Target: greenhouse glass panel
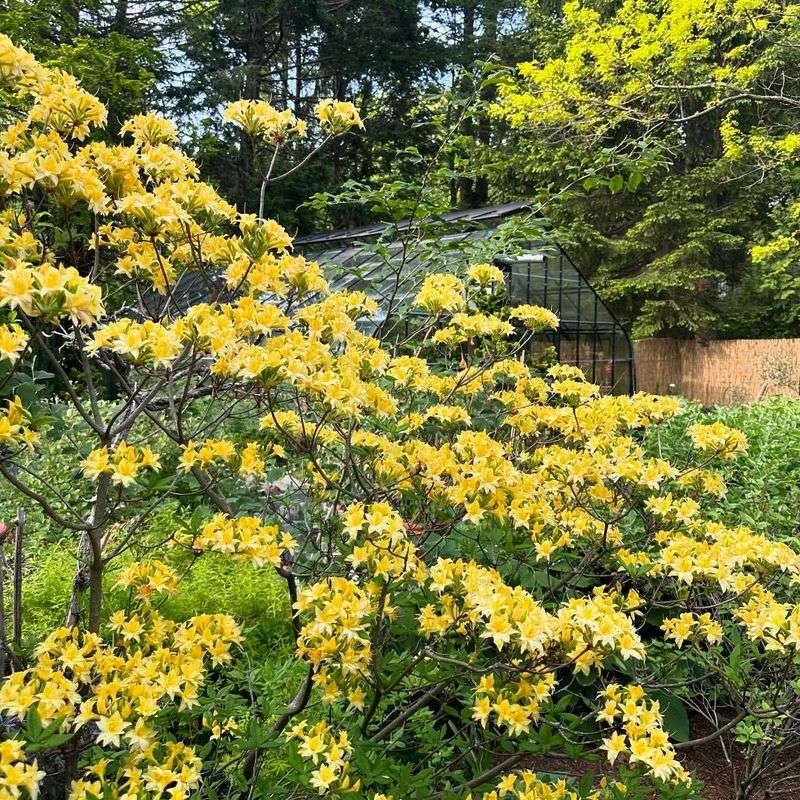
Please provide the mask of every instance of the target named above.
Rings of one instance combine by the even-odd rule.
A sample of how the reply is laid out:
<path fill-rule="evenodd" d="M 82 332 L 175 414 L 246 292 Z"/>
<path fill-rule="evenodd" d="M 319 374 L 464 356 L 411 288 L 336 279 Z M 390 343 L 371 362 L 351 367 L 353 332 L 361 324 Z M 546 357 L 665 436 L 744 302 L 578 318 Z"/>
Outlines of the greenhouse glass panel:
<path fill-rule="evenodd" d="M 506 205 L 446 213 L 436 220 L 448 230 L 427 238 L 415 234 L 414 223 L 405 222 L 298 237 L 294 246 L 309 259 L 319 262 L 333 290 L 361 290 L 376 300 L 380 309 L 372 320 L 364 320 L 360 326 L 367 332 L 392 329 L 397 338 L 403 337 L 415 327 L 409 316 L 411 302 L 426 275 L 443 270 L 463 276 L 471 263 L 491 261 L 505 273 L 507 295 L 512 304 L 535 304 L 551 309 L 559 316 L 559 328 L 551 334 L 538 335 L 530 345 L 529 357 L 540 360 L 552 346 L 560 362 L 577 366 L 604 392 L 618 394 L 631 393 L 636 389 L 632 344 L 626 331 L 564 250 L 552 241 L 510 239 L 502 234 L 504 220 L 529 208 L 526 203 L 510 203 Z"/>

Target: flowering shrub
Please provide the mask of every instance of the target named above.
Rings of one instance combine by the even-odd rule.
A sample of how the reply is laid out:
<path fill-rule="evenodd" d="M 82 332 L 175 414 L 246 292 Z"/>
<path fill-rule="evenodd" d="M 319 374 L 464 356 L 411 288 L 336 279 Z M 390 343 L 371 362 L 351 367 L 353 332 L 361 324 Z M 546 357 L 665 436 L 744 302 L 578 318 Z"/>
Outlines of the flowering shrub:
<path fill-rule="evenodd" d="M 717 674 L 716 700 L 735 715 L 720 723 L 719 736 L 750 717 L 781 743 L 795 736 L 800 608 L 791 597 L 800 569 L 798 552 L 744 527 L 727 527 L 703 515 L 725 489 L 713 466 L 746 448 L 744 436 L 720 424 L 692 426 L 692 459 L 680 466 L 646 454 L 640 434 L 680 411 L 674 398 L 601 396 L 577 368 L 558 365 L 541 374 L 526 362 L 531 336 L 558 324 L 547 310 L 524 305 L 499 316 L 483 312 L 485 294 L 502 291 L 500 277 L 489 265 L 476 265 L 463 276 L 429 274 L 411 303 L 425 318 L 410 342 L 382 342 L 359 331 L 358 320 L 375 313 L 375 302 L 361 293 L 329 292 L 319 266 L 291 252 L 291 239 L 277 223 L 237 212 L 197 177 L 195 166 L 175 146 L 175 127 L 156 116 L 138 117 L 122 126 L 132 145 L 81 144 L 104 121 L 104 109 L 68 77 L 45 69 L 0 36 L 0 73 L 5 89 L 29 100 L 31 111 L 0 134 L 0 305 L 4 314 L 3 356 L 16 369 L 35 358 L 47 361 L 84 424 L 81 482 L 87 514 L 18 461 L 58 412 L 58 405 L 9 398 L 0 421 L 0 474 L 76 539 L 76 569 L 65 621 L 0 687 L 6 796 L 34 798 L 40 785 L 70 798 L 299 797 L 487 797 L 619 797 L 620 782 L 552 783 L 524 768 L 526 758 L 604 756 L 632 788 L 678 798 L 692 793 L 691 777 L 680 763 L 681 732 L 668 721 L 667 708 Z M 281 714 L 255 688 L 242 629 L 227 615 L 199 615 L 179 625 L 158 611 L 181 577 L 176 567 L 209 551 L 279 573 L 292 603 L 293 648 L 303 672 Z M 313 134 L 288 113 L 242 100 L 225 117 L 276 148 L 287 135 Z M 195 503 L 183 526 L 158 545 L 138 540 L 141 519 L 173 497 Z M 320 143 L 360 123 L 354 109 L 329 101 L 320 106 Z M 111 615 L 104 611 L 103 582 L 130 549 L 142 556 L 115 576 L 129 602 Z M 207 287 L 204 302 L 190 304 L 181 288 L 186 275 Z M 101 402 L 101 377 L 110 383 L 111 404 Z"/>

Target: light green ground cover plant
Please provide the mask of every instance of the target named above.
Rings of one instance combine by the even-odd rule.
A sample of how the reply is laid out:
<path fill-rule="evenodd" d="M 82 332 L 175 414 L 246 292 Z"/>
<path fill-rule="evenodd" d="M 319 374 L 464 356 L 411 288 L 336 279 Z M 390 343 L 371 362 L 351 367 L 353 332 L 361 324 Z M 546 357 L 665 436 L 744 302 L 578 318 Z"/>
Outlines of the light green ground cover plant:
<path fill-rule="evenodd" d="M 706 408 L 694 403 L 687 403 L 682 414 L 649 433 L 646 444 L 651 452 L 665 458 L 680 460 L 690 457 L 685 435 L 690 425 L 698 423 L 706 424 L 718 421 L 743 431 L 748 438 L 749 449 L 737 459 L 725 463 L 721 468 L 727 484 L 727 494 L 711 513 L 717 518 L 729 524 L 743 523 L 776 539 L 797 538 L 800 534 L 800 400 L 776 397 L 748 405 Z"/>

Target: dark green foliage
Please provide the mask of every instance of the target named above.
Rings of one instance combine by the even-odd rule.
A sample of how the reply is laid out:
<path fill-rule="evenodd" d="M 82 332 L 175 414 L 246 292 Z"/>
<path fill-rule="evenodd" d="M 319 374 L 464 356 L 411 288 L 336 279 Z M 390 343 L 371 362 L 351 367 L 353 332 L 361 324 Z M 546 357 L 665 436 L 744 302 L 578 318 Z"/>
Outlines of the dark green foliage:
<path fill-rule="evenodd" d="M 601 79 L 593 89 L 591 75 L 576 93 L 596 91 L 600 120 L 593 126 L 581 127 L 584 109 L 576 107 L 558 122 L 537 124 L 535 113 L 528 124 L 492 138 L 484 158 L 491 182 L 509 196 L 536 196 L 556 238 L 573 246 L 576 260 L 637 337 L 657 335 L 747 337 L 796 335 L 799 316 L 798 271 L 794 247 L 754 265 L 751 255 L 752 245 L 783 235 L 794 239 L 793 200 L 798 195 L 798 175 L 793 158 L 784 158 L 770 145 L 798 127 L 797 101 L 786 102 L 781 87 L 797 83 L 796 25 L 779 26 L 747 45 L 747 63 L 757 90 L 726 97 L 705 77 L 726 64 L 724 53 L 745 40 L 751 31 L 748 19 L 722 15 L 708 32 L 708 47 L 684 74 L 673 75 L 658 59 L 635 97 L 624 100 L 626 82 L 638 80 L 635 70 L 621 56 L 617 68 L 617 97 L 602 94 L 608 87 Z M 519 61 L 543 63 L 563 55 L 573 35 L 558 4 L 528 0 L 527 32 L 531 48 Z M 620 4 L 582 0 L 580 7 L 598 15 L 598 31 L 618 30 Z M 645 1 L 635 7 L 644 17 L 660 18 L 676 5 Z M 599 36 L 585 43 L 587 62 Z M 501 71 L 499 81 L 515 75 L 513 68 Z M 751 150 L 740 142 L 758 142 Z"/>
<path fill-rule="evenodd" d="M 336 142 L 303 170 L 268 194 L 266 212 L 291 225 L 311 226 L 311 220 L 294 212 L 308 196 L 321 188 L 336 188 L 348 178 L 363 180 L 395 168 L 394 151 L 412 143 L 431 146 L 430 135 L 414 123 L 424 122 L 427 113 L 420 103 L 421 93 L 444 63 L 443 56 L 423 19 L 421 5 L 414 0 L 368 1 L 343 3 L 237 0 L 229 3 L 187 8 L 172 21 L 183 57 L 181 80 L 166 90 L 175 111 L 196 127 L 195 155 L 205 175 L 215 181 L 240 208 L 252 211 L 256 208 L 260 178 L 247 143 L 228 136 L 226 146 L 219 143 L 219 106 L 239 98 L 265 98 L 280 108 L 291 108 L 299 118 L 309 119 L 318 100 L 327 97 L 353 101 L 368 124 L 369 137 L 351 136 Z M 287 150 L 278 158 L 276 175 L 301 159 L 314 144 L 313 140 Z"/>

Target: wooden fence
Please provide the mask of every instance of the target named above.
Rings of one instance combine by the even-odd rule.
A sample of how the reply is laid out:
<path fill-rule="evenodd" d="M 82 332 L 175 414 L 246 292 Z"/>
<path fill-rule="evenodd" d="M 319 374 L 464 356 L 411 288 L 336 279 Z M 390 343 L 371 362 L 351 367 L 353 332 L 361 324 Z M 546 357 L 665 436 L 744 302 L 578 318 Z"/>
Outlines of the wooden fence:
<path fill-rule="evenodd" d="M 703 342 L 688 340 L 658 339 L 643 340 L 635 343 L 635 356 L 637 388 L 644 391 L 662 394 L 677 394 L 707 405 L 719 405 L 749 403 L 767 396 L 778 395 L 800 397 L 800 338 L 782 339 L 727 340 Z"/>

